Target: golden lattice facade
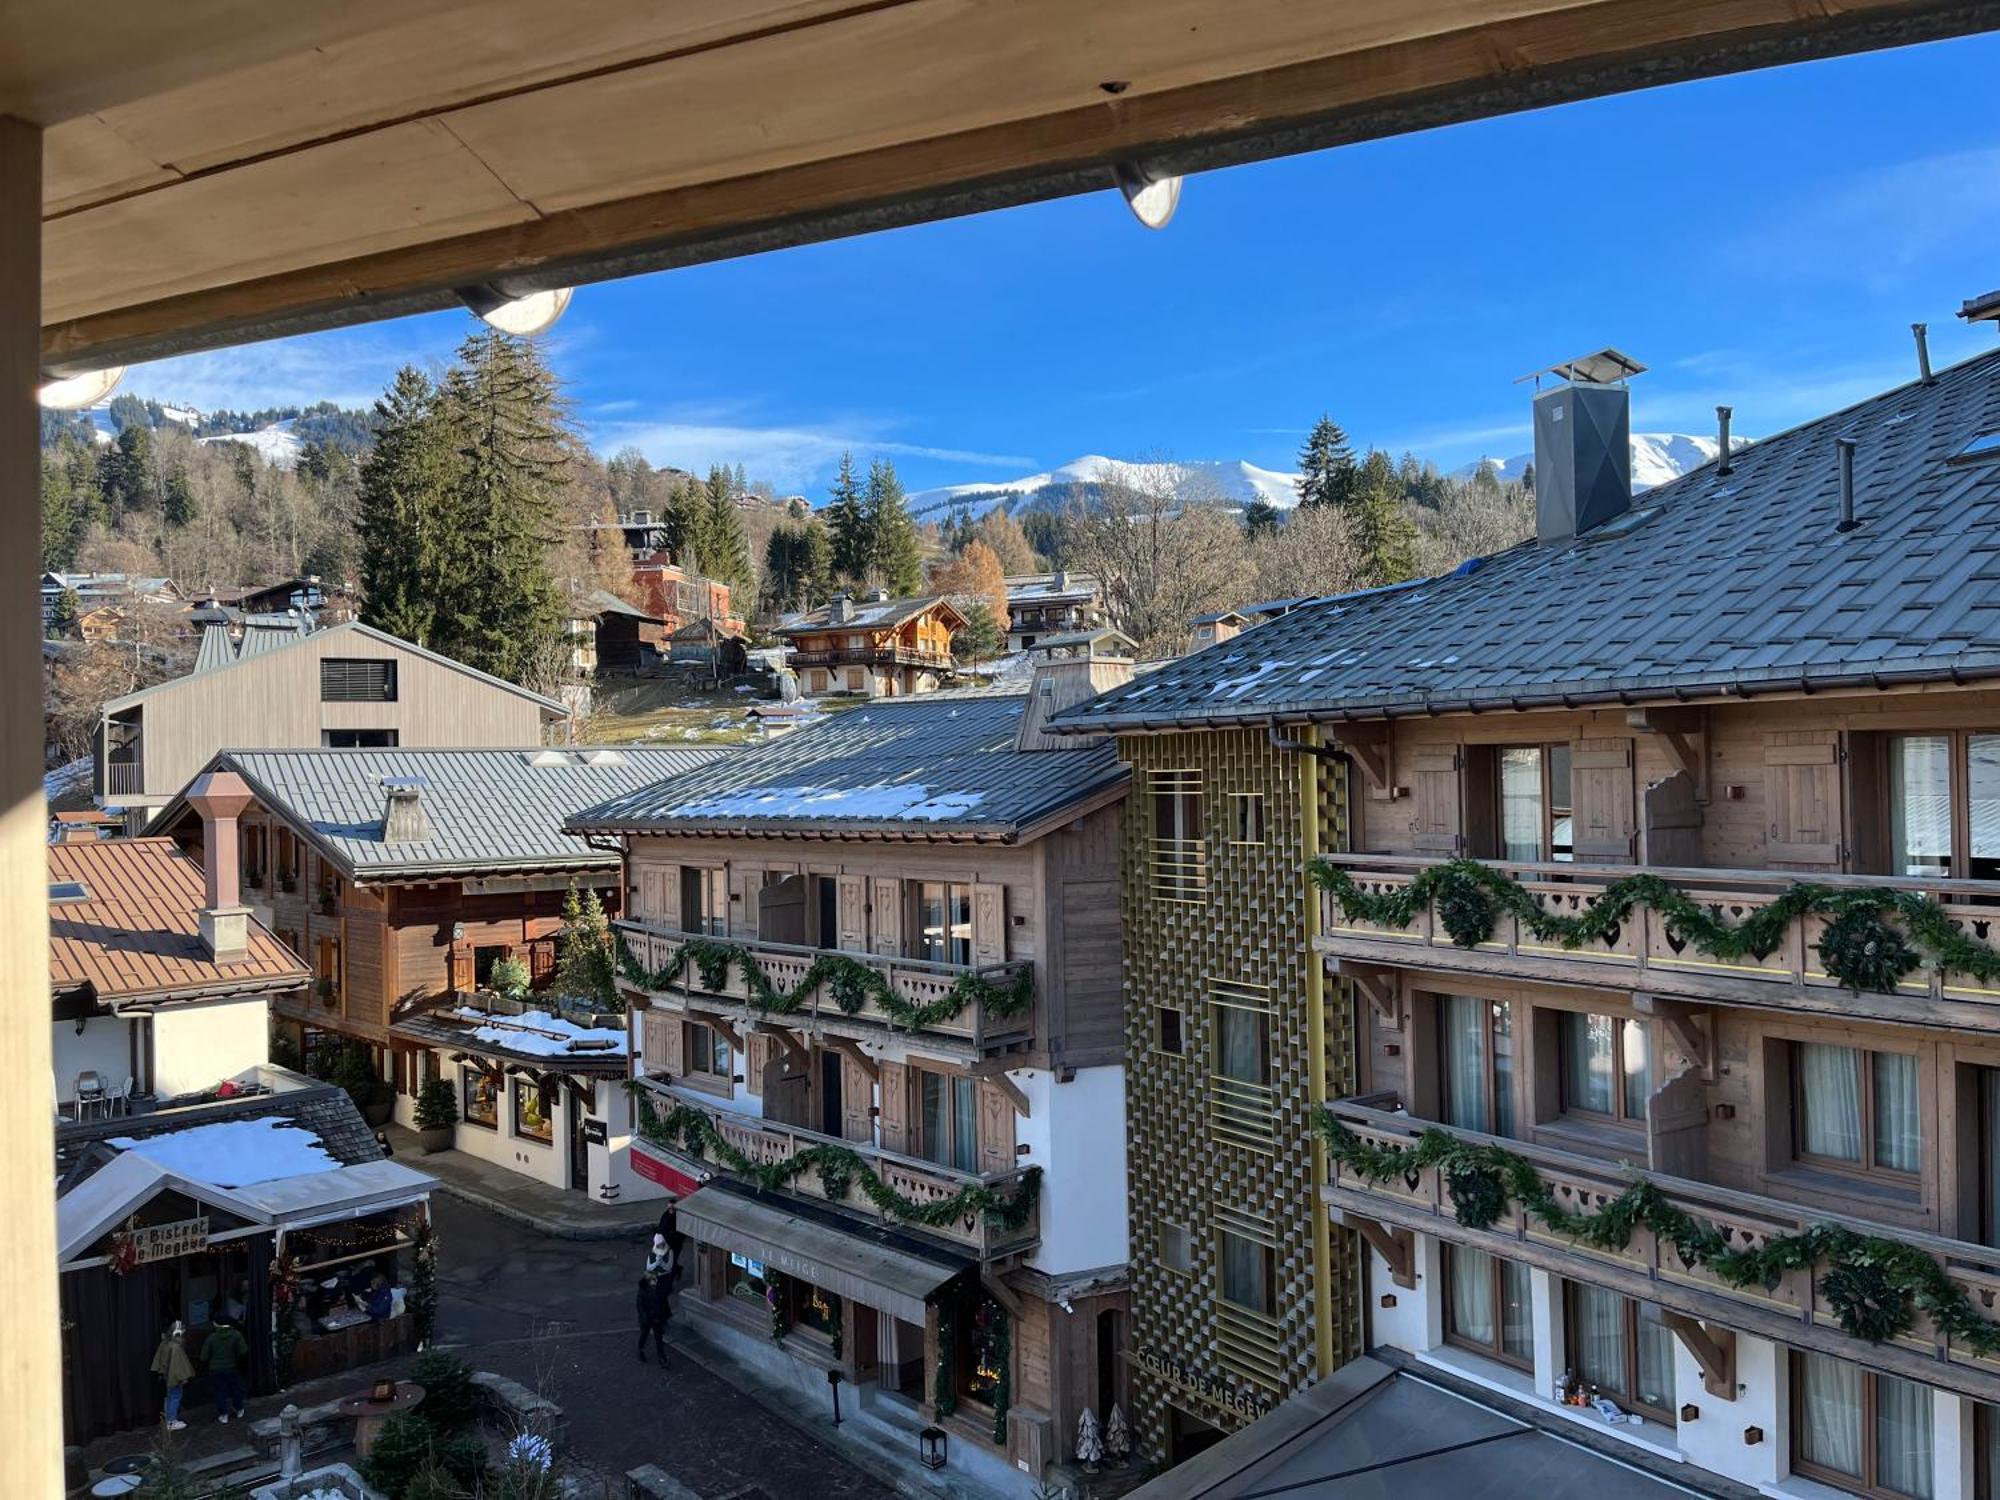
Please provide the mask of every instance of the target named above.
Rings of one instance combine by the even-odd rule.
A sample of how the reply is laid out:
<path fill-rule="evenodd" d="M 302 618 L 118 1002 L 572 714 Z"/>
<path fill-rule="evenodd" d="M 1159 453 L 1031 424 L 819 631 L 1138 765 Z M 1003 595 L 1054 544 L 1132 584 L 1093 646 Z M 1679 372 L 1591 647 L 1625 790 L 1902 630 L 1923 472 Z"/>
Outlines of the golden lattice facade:
<path fill-rule="evenodd" d="M 1209 1427 L 1232 1430 L 1359 1352 L 1358 1257 L 1340 1230 L 1329 1249 L 1310 1116 L 1317 1101 L 1346 1093 L 1354 1078 L 1350 1007 L 1322 994 L 1327 982 L 1310 947 L 1318 907 L 1304 870 L 1312 852 L 1346 846 L 1347 769 L 1344 760 L 1278 748 L 1260 728 L 1124 737 L 1123 752 L 1135 773 L 1124 837 L 1121 911 L 1125 941 L 1135 1432 L 1141 1458 L 1167 1463 L 1185 1448 L 1180 1435 Z M 1224 1235 L 1231 1251 L 1269 1276 L 1268 1316 L 1221 1297 Z M 1266 1086 L 1244 1081 L 1222 1055 L 1248 1038 L 1264 1039 Z"/>

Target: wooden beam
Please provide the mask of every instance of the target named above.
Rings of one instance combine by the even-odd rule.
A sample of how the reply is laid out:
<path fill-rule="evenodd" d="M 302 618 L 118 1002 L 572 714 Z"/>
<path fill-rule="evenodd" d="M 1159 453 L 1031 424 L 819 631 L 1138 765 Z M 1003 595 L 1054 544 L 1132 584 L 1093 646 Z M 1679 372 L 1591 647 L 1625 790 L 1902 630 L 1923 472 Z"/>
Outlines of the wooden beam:
<path fill-rule="evenodd" d="M 1683 1313 L 1664 1309 L 1660 1313 L 1661 1321 L 1676 1337 L 1702 1370 L 1704 1391 L 1721 1399 L 1733 1401 L 1737 1394 L 1736 1367 L 1736 1333 L 1728 1328 L 1704 1323 Z"/>
<path fill-rule="evenodd" d="M 1635 991 L 1632 998 L 1635 1011 L 1642 1015 L 1654 1016 L 1662 1021 L 1675 1044 L 1707 1081 L 1714 1078 L 1713 1016 L 1710 1007 L 1661 997 L 1650 992 Z"/>
<path fill-rule="evenodd" d="M 1384 966 L 1345 962 L 1338 967 L 1339 976 L 1353 984 L 1357 994 L 1367 1001 L 1379 1021 L 1391 1030 L 1401 1031 L 1404 1021 L 1403 992 L 1396 971 Z"/>
<path fill-rule="evenodd" d="M 1331 744 L 1337 745 L 1362 772 L 1371 794 L 1381 798 L 1393 797 L 1391 741 L 1392 726 L 1387 723 L 1357 723 L 1327 728 L 1323 731 Z"/>
<path fill-rule="evenodd" d="M 1396 1285 L 1403 1288 L 1414 1288 L 1417 1280 L 1415 1266 L 1415 1236 L 1409 1228 L 1388 1226 L 1379 1220 L 1344 1210 L 1337 1214 L 1341 1222 L 1359 1233 L 1363 1239 L 1382 1259 Z"/>
<path fill-rule="evenodd" d="M 1658 734 L 1671 753 L 1677 765 L 1699 787 L 1705 787 L 1705 759 L 1695 743 L 1695 737 L 1704 732 L 1704 711 L 1697 708 L 1635 708 L 1627 711 L 1627 725 L 1635 731 Z"/>
<path fill-rule="evenodd" d="M 737 1023 L 713 1011 L 697 1010 L 691 1006 L 687 1013 L 689 1019 L 710 1026 L 723 1035 L 740 1052 L 746 1048 L 744 1034 Z"/>
<path fill-rule="evenodd" d="M 988 1077 L 985 1081 L 990 1083 L 1005 1095 L 1021 1118 L 1031 1118 L 1031 1104 L 1025 1093 L 1009 1075 L 1003 1072 Z"/>
<path fill-rule="evenodd" d="M 979 1277 L 982 1288 L 1015 1319 L 1020 1319 L 1024 1313 L 1024 1303 L 1019 1294 L 1004 1281 L 991 1265 L 981 1265 Z"/>
<path fill-rule="evenodd" d="M 768 1021 L 758 1021 L 751 1024 L 751 1030 L 772 1037 L 786 1053 L 797 1060 L 801 1068 L 809 1067 L 810 1061 L 810 1050 L 791 1029 Z"/>
<path fill-rule="evenodd" d="M 825 1044 L 835 1052 L 851 1061 L 867 1075 L 871 1081 L 879 1082 L 879 1063 L 868 1055 L 855 1040 L 842 1036 L 828 1035 Z"/>

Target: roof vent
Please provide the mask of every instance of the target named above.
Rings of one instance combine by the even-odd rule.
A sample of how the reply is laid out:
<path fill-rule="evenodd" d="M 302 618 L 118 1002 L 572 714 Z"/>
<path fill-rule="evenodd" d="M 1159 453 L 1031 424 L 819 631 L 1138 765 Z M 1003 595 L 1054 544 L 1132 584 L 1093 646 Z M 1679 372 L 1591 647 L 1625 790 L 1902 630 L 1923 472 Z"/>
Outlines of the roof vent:
<path fill-rule="evenodd" d="M 525 752 L 523 758 L 527 765 L 538 768 L 555 768 L 568 766 L 572 764 L 569 754 L 559 749 L 548 748 Z"/>
<path fill-rule="evenodd" d="M 1631 507 L 1629 378 L 1646 368 L 1615 349 L 1609 348 L 1538 371 L 1524 380 L 1556 375 L 1562 383 L 1534 395 L 1537 539 L 1543 543 L 1569 540 L 1626 513 Z"/>
<path fill-rule="evenodd" d="M 584 765 L 595 767 L 610 767 L 625 765 L 626 757 L 620 750 L 608 748 L 591 748 L 576 752 L 576 759 Z"/>
<path fill-rule="evenodd" d="M 385 777 L 382 788 L 386 794 L 382 841 L 386 844 L 396 844 L 428 842 L 434 834 L 422 801 L 422 791 L 426 783 L 423 777 Z"/>

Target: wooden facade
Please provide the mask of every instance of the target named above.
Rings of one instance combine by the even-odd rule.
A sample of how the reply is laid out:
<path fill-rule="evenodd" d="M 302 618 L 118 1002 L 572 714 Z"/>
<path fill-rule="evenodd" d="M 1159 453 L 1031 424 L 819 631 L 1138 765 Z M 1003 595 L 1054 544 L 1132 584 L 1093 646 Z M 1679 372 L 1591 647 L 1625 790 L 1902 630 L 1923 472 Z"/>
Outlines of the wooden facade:
<path fill-rule="evenodd" d="M 822 624 L 802 625 L 785 632 L 789 665 L 798 673 L 803 690 L 809 694 L 858 694 L 870 697 L 895 697 L 933 691 L 953 665 L 952 646 L 953 633 L 964 625 L 964 617 L 949 600 L 936 599 L 922 609 L 885 625 L 865 623 L 869 612 L 881 612 L 880 603 L 859 605 L 860 619 L 839 619 L 840 602 L 834 605 L 834 617 Z"/>

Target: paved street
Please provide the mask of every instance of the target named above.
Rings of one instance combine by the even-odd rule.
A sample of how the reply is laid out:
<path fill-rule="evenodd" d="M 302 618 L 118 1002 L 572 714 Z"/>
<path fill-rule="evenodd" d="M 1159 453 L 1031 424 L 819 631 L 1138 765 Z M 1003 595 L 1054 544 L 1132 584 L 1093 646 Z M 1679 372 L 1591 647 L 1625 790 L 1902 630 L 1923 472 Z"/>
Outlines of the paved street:
<path fill-rule="evenodd" d="M 439 1238 L 441 1298 L 439 1341 L 479 1368 L 494 1370 L 545 1392 L 568 1413 L 573 1458 L 613 1484 L 608 1493 L 621 1496 L 624 1471 L 653 1462 L 709 1500 L 741 1492 L 743 1500 L 884 1500 L 893 1492 L 785 1421 L 770 1414 L 676 1348 L 666 1369 L 635 1359 L 634 1286 L 644 1255 L 644 1237 L 628 1242 L 579 1242 L 552 1238 L 442 1194 L 431 1200 Z"/>

